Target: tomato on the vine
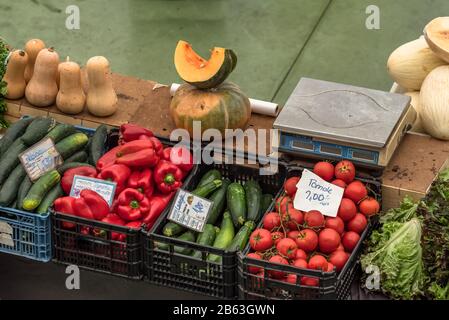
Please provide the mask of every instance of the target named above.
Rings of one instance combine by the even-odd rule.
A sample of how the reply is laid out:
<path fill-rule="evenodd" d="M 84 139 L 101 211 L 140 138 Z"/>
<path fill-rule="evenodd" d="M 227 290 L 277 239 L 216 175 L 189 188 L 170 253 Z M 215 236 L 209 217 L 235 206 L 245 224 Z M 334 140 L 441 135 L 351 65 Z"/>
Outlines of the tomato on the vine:
<path fill-rule="evenodd" d="M 269 249 L 274 245 L 271 235 L 270 231 L 269 231 L 265 229 L 255 229 L 257 230 L 253 231 L 250 237 L 250 244 L 251 248 L 255 251 L 264 251 Z"/>

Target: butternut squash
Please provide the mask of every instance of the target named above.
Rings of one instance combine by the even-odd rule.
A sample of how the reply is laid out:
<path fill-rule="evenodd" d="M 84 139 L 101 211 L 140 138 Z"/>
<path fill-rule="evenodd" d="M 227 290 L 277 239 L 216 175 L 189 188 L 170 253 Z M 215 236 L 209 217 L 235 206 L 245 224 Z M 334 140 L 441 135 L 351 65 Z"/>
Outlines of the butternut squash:
<path fill-rule="evenodd" d="M 58 68 L 60 77 L 59 91 L 56 98 L 56 105 L 58 109 L 64 113 L 71 114 L 77 114 L 83 111 L 86 99 L 81 83 L 81 73 L 79 65 L 77 63 L 70 61 L 69 57 L 67 57 L 66 62 L 60 63 Z"/>
<path fill-rule="evenodd" d="M 40 51 L 36 59 L 33 75 L 26 88 L 25 93 L 26 99 L 33 105 L 39 107 L 44 107 L 49 106 L 55 103 L 56 97 L 58 92 L 58 88 L 56 82 L 56 78 L 59 62 L 59 57 L 56 51 L 52 48 L 48 48 Z"/>
<path fill-rule="evenodd" d="M 7 84 L 7 91 L 6 98 L 11 99 L 18 99 L 24 96 L 26 86 L 26 82 L 24 76 L 24 71 L 27 65 L 28 61 L 28 56 L 26 52 L 22 50 L 16 50 L 11 53 L 7 66 L 6 71 L 3 79 Z"/>
<path fill-rule="evenodd" d="M 118 107 L 117 105 L 118 99 L 116 93 L 113 89 L 108 60 L 102 56 L 96 56 L 89 59 L 86 66 L 88 78 L 88 83 L 89 85 L 87 95 L 86 104 L 89 112 L 96 116 L 103 117 L 109 116 L 115 113 Z"/>
<path fill-rule="evenodd" d="M 27 83 L 29 82 L 33 74 L 34 70 L 35 61 L 39 52 L 46 47 L 45 43 L 42 40 L 38 39 L 30 39 L 25 45 L 25 49 L 24 49 L 28 56 L 28 62 L 26 67 L 24 76 Z"/>

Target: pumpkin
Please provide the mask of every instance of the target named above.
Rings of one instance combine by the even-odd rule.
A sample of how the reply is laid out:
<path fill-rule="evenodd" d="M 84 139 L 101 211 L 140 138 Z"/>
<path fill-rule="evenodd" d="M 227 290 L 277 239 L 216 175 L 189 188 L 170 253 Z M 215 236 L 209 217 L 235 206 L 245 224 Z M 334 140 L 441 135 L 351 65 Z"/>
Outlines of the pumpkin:
<path fill-rule="evenodd" d="M 226 82 L 213 89 L 206 90 L 197 88 L 188 84 L 181 85 L 173 97 L 170 106 L 170 114 L 176 125 L 176 127 L 186 129 L 193 137 L 193 121 L 201 121 L 201 133 L 208 129 L 218 129 L 224 137 L 225 129 L 244 129 L 247 125 L 251 115 L 250 101 L 234 83 Z"/>
<path fill-rule="evenodd" d="M 437 56 L 449 63 L 449 17 L 440 17 L 431 21 L 424 29 L 424 36 L 429 46 Z"/>
<path fill-rule="evenodd" d="M 49 106 L 55 103 L 56 98 L 58 91 L 58 87 L 56 83 L 56 78 L 59 62 L 59 55 L 53 48 L 49 48 L 40 51 L 36 59 L 34 70 L 32 77 L 27 85 L 25 92 L 25 95 L 29 103 L 38 107 L 44 107 Z"/>
<path fill-rule="evenodd" d="M 59 110 L 65 113 L 70 114 L 76 114 L 81 112 L 84 108 L 86 97 L 82 88 L 81 81 L 81 74 L 79 65 L 77 63 L 70 61 L 69 57 L 67 57 L 66 62 L 60 63 L 58 67 L 60 78 L 59 92 L 58 92 L 56 100 L 56 105 Z"/>
<path fill-rule="evenodd" d="M 184 41 L 180 40 L 177 45 L 174 57 L 174 62 L 177 72 L 182 80 L 200 89 L 206 89 L 213 88 L 224 82 L 235 67 L 237 62 L 237 58 L 234 52 L 230 49 L 216 47 L 211 50 L 211 54 L 209 60 L 206 60 L 200 56 L 193 50 L 191 45 Z"/>
<path fill-rule="evenodd" d="M 422 86 L 420 94 L 420 102 L 421 110 L 420 114 L 423 127 L 427 133 L 436 138 L 445 140 L 449 140 L 449 66 L 441 66 L 432 71 L 425 80 Z"/>
<path fill-rule="evenodd" d="M 423 37 L 405 44 L 396 49 L 390 56 L 387 63 L 388 72 L 393 79 L 402 87 L 411 91 L 415 90 L 419 91 L 424 80 L 429 73 L 438 66 L 445 65 L 446 63 L 434 54 Z"/>
<path fill-rule="evenodd" d="M 31 39 L 25 44 L 25 48 L 24 49 L 28 56 L 28 63 L 25 69 L 25 73 L 24 76 L 27 83 L 29 82 L 32 76 L 34 71 L 34 67 L 37 56 L 40 51 L 46 47 L 45 43 L 42 40 L 38 39 Z"/>
<path fill-rule="evenodd" d="M 86 66 L 89 86 L 88 89 L 86 103 L 89 112 L 96 116 L 103 117 L 109 116 L 113 114 L 117 111 L 118 105 L 117 106 L 118 99 L 116 93 L 113 89 L 109 66 L 109 62 L 104 56 L 97 56 L 89 59 Z"/>
<path fill-rule="evenodd" d="M 26 86 L 26 82 L 24 76 L 24 71 L 27 65 L 28 61 L 28 56 L 25 51 L 21 50 L 15 50 L 10 55 L 7 67 L 6 72 L 3 79 L 7 84 L 7 91 L 6 98 L 11 99 L 18 99 L 23 97 L 25 90 Z"/>
<path fill-rule="evenodd" d="M 411 97 L 411 103 L 412 107 L 416 110 L 417 115 L 416 119 L 412 127 L 411 131 L 414 132 L 422 133 L 426 133 L 422 125 L 421 117 L 420 115 L 421 111 L 420 102 L 420 92 L 418 91 L 414 91 L 412 92 L 408 92 L 404 94 L 410 97 Z"/>

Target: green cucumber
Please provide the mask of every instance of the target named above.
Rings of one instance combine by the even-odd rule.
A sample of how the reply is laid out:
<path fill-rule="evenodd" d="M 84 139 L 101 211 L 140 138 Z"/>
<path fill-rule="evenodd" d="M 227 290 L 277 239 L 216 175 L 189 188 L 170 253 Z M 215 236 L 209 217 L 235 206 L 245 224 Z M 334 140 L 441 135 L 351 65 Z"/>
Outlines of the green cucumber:
<path fill-rule="evenodd" d="M 176 223 L 169 221 L 163 228 L 163 235 L 167 236 L 168 237 L 173 237 L 178 235 L 182 233 L 185 229 L 186 228 Z"/>
<path fill-rule="evenodd" d="M 10 208 L 15 209 L 17 209 L 17 198 L 10 206 Z"/>
<path fill-rule="evenodd" d="M 0 206 L 8 206 L 12 204 L 17 197 L 17 193 L 20 186 L 19 182 L 23 180 L 26 176 L 26 172 L 24 168 L 20 162 L 11 173 L 2 186 L 0 192 Z"/>
<path fill-rule="evenodd" d="M 68 163 L 64 162 L 64 164 L 63 164 L 57 168 L 57 170 L 60 174 L 62 176 L 67 170 L 78 167 L 86 166 L 94 168 L 94 167 L 87 163 L 79 162 L 70 162 Z"/>
<path fill-rule="evenodd" d="M 77 152 L 84 148 L 84 147 L 87 143 L 89 138 L 86 134 L 80 132 L 71 135 L 65 138 L 56 144 L 55 147 L 56 149 L 62 157 L 63 159 L 67 159 L 68 158 Z"/>
<path fill-rule="evenodd" d="M 217 235 L 214 242 L 213 247 L 220 249 L 225 249 L 231 244 L 235 234 L 234 226 L 232 218 L 230 212 L 225 212 L 223 215 L 223 219 L 221 224 L 220 231 Z M 222 257 L 218 255 L 213 254 L 209 254 L 207 260 L 213 262 L 220 263 Z"/>
<path fill-rule="evenodd" d="M 39 178 L 33 185 L 28 192 L 28 193 L 24 200 L 23 199 L 22 207 L 24 210 L 31 211 L 35 209 L 39 206 L 43 199 L 50 190 L 59 182 L 61 177 L 57 170 L 51 170 Z"/>
<path fill-rule="evenodd" d="M 58 198 L 64 196 L 64 192 L 60 184 L 58 182 L 45 196 L 40 204 L 37 208 L 36 213 L 41 214 L 45 214 L 47 213 L 49 208 L 53 205 L 54 201 Z"/>
<path fill-rule="evenodd" d="M 107 126 L 102 124 L 96 130 L 91 140 L 91 142 L 88 149 L 89 159 L 89 163 L 95 166 L 99 158 L 105 153 L 106 149 L 105 147 L 107 138 L 108 130 Z"/>
<path fill-rule="evenodd" d="M 217 233 L 217 232 L 215 228 L 212 224 L 206 224 L 202 233 L 199 234 L 196 241 L 197 244 L 205 246 L 212 246 L 216 237 Z M 195 258 L 201 258 L 202 256 L 202 252 L 198 250 L 197 250 L 191 255 Z"/>
<path fill-rule="evenodd" d="M 205 173 L 200 180 L 197 186 L 197 188 L 201 187 L 215 180 L 221 180 L 222 178 L 221 172 L 216 169 L 212 169 Z"/>
<path fill-rule="evenodd" d="M 161 250 L 168 251 L 169 249 L 169 244 L 165 243 L 157 242 L 155 240 L 154 245 L 154 247 Z"/>
<path fill-rule="evenodd" d="M 245 183 L 244 188 L 246 197 L 247 215 L 245 219 L 258 222 L 261 217 L 260 213 L 260 209 L 262 194 L 262 190 L 259 184 L 255 180 L 250 180 Z"/>
<path fill-rule="evenodd" d="M 0 161 L 0 185 L 2 185 L 7 178 L 10 172 L 20 163 L 19 156 L 21 153 L 27 149 L 27 147 L 20 138 L 13 143 L 3 155 Z"/>
<path fill-rule="evenodd" d="M 248 242 L 250 236 L 252 231 L 255 227 L 255 223 L 252 221 L 247 221 L 240 229 L 233 239 L 231 243 L 227 248 L 227 250 L 232 251 L 242 251 L 245 247 Z"/>
<path fill-rule="evenodd" d="M 269 208 L 273 200 L 273 195 L 271 194 L 263 194 L 261 198 L 260 205 L 260 217 L 262 217 L 266 212 Z"/>
<path fill-rule="evenodd" d="M 177 238 L 178 240 L 182 240 L 188 242 L 195 242 L 195 238 L 196 238 L 194 231 L 190 230 L 189 230 L 185 232 L 178 237 Z M 192 253 L 192 249 L 187 247 L 179 246 L 174 246 L 174 251 L 177 253 L 185 255 L 189 255 Z"/>
<path fill-rule="evenodd" d="M 24 209 L 22 207 L 23 201 L 28 193 L 33 184 L 31 180 L 28 176 L 25 176 L 19 187 L 17 195 L 17 203 L 16 205 L 19 210 L 20 210 Z"/>
<path fill-rule="evenodd" d="M 211 224 L 215 224 L 222 213 L 225 207 L 226 203 L 226 197 L 227 189 L 231 182 L 229 179 L 223 179 L 222 182 L 222 186 L 212 194 L 209 198 L 209 200 L 213 201 L 213 204 L 209 214 L 208 219 L 206 223 Z"/>
<path fill-rule="evenodd" d="M 240 183 L 234 182 L 229 185 L 227 191 L 227 205 L 232 217 L 234 224 L 234 226 L 239 228 L 241 226 L 245 223 L 246 219 L 247 208 L 245 191 L 243 187 Z"/>
<path fill-rule="evenodd" d="M 44 137 L 48 137 L 52 139 L 52 140 L 55 144 L 57 143 L 66 137 L 73 134 L 77 132 L 76 128 L 72 125 L 66 124 L 58 124 Z"/>
<path fill-rule="evenodd" d="M 54 119 L 45 117 L 36 117 L 29 125 L 21 138 L 26 146 L 32 146 L 46 136 L 49 131 L 54 127 L 56 123 Z"/>
<path fill-rule="evenodd" d="M 206 197 L 216 190 L 221 187 L 222 183 L 222 181 L 220 180 L 214 180 L 210 182 L 209 182 L 206 184 L 196 188 L 196 189 L 190 192 L 193 194 L 204 198 Z"/>
<path fill-rule="evenodd" d="M 0 141 L 0 155 L 3 155 L 8 149 L 14 141 L 22 136 L 31 122 L 32 122 L 33 118 L 29 117 L 27 117 L 19 120 L 11 125 L 6 131 Z"/>
<path fill-rule="evenodd" d="M 65 160 L 64 163 L 68 163 L 77 162 L 83 163 L 87 161 L 88 157 L 88 155 L 86 151 L 82 150 L 77 152 Z"/>

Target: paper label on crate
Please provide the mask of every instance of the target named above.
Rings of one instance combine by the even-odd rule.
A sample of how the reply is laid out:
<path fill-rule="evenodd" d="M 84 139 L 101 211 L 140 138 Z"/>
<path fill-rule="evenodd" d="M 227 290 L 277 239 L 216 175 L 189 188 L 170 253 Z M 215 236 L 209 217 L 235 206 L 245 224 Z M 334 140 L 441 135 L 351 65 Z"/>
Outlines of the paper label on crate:
<path fill-rule="evenodd" d="M 8 223 L 1 221 L 0 224 L 0 233 L 8 234 L 12 235 L 13 233 L 13 229 Z"/>
<path fill-rule="evenodd" d="M 50 138 L 46 138 L 29 148 L 18 156 L 30 179 L 34 182 L 36 180 L 47 172 L 54 169 L 63 163 L 63 159 L 62 158 L 56 149 L 53 140 Z"/>
<path fill-rule="evenodd" d="M 319 210 L 324 216 L 336 217 L 344 193 L 344 189 L 328 182 L 324 180 L 309 170 L 305 169 L 302 174 L 301 178 L 297 185 L 298 190 L 297 190 L 294 201 L 294 208 L 302 211 Z"/>
<path fill-rule="evenodd" d="M 86 189 L 91 190 L 96 192 L 100 195 L 108 202 L 109 206 L 112 206 L 113 201 L 116 189 L 116 183 L 108 181 L 77 175 L 75 175 L 73 181 L 72 187 L 70 192 L 70 196 L 77 198 L 80 196 L 81 191 Z"/>
<path fill-rule="evenodd" d="M 212 207 L 213 202 L 193 194 L 179 188 L 167 219 L 188 228 L 198 232 L 203 232 L 209 214 Z"/>
<path fill-rule="evenodd" d="M 0 222 L 0 244 L 6 245 L 7 246 L 14 247 L 14 242 L 12 237 L 13 233 L 13 229 L 8 223 L 4 222 Z"/>

